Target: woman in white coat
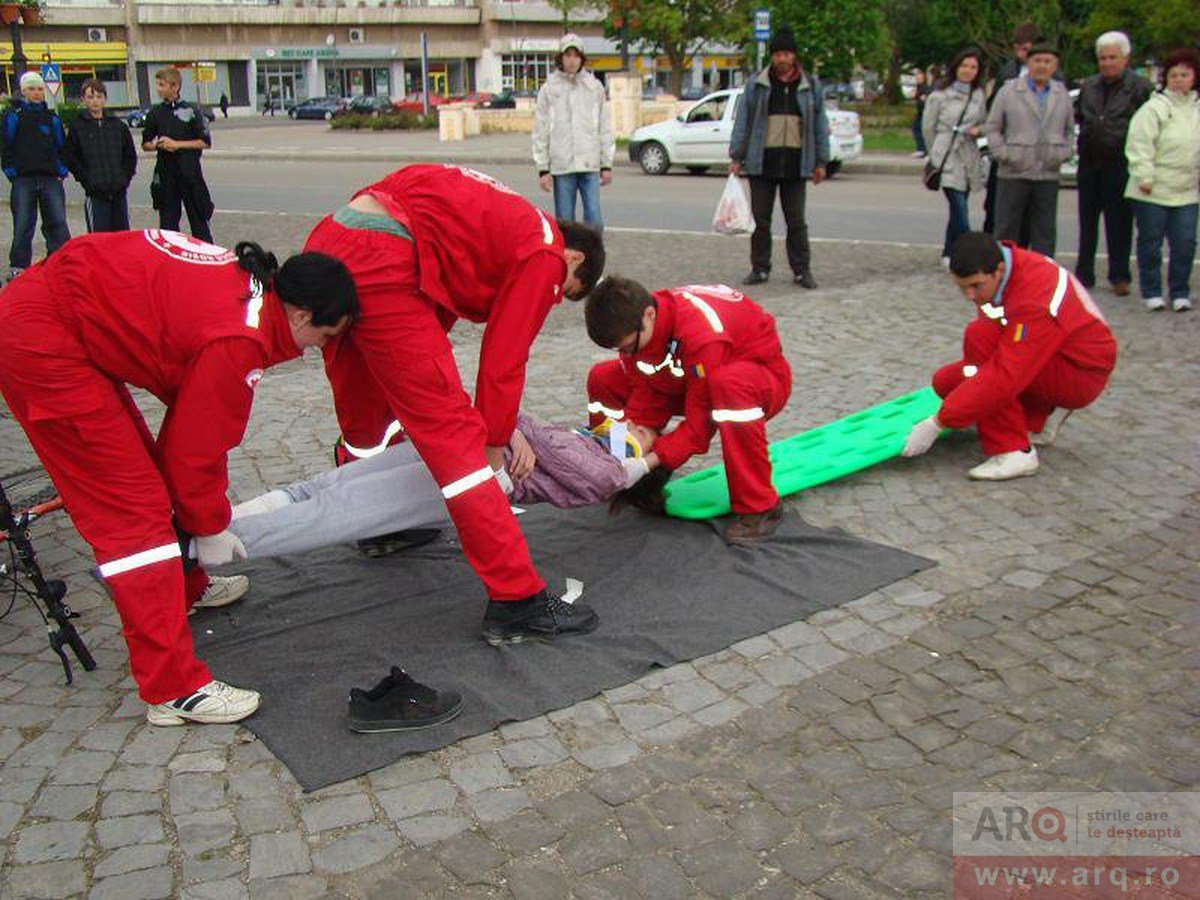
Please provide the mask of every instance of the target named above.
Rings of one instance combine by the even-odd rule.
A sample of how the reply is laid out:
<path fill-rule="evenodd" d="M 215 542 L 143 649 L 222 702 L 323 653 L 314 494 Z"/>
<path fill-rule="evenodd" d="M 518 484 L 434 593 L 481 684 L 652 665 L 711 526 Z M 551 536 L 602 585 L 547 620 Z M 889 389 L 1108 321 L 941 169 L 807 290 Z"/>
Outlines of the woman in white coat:
<path fill-rule="evenodd" d="M 586 61 L 580 37 L 568 33 L 561 40 L 556 67 L 540 90 L 536 102 L 532 147 L 542 189 L 554 193 L 556 218 L 575 220 L 577 195 L 582 199 L 584 222 L 601 232 L 603 227 L 599 194 L 599 186 L 611 183 L 615 144 L 603 86 L 585 66 Z"/>
<path fill-rule="evenodd" d="M 949 216 L 945 232 L 942 259 L 943 266 L 947 266 L 954 241 L 969 229 L 969 193 L 983 184 L 981 157 L 977 144 L 987 113 L 983 76 L 982 53 L 974 48 L 966 48 L 956 55 L 947 70 L 947 75 L 939 87 L 926 101 L 922 124 L 929 162 L 935 169 L 941 167 L 941 187 L 949 206 Z"/>

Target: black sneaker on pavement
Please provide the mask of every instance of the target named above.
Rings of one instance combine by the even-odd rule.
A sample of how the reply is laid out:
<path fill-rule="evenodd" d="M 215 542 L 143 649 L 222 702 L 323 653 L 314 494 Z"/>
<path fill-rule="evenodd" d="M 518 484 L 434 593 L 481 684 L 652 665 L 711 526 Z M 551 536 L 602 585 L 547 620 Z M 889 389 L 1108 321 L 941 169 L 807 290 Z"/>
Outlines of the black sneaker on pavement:
<path fill-rule="evenodd" d="M 767 282 L 769 278 L 769 273 L 767 270 L 753 269 L 742 281 L 742 285 L 754 285 Z"/>
<path fill-rule="evenodd" d="M 544 588 L 540 593 L 524 600 L 507 602 L 489 601 L 483 622 L 482 637 L 492 647 L 508 643 L 514 644 L 532 640 L 551 641 L 565 635 L 590 633 L 598 625 L 598 616 L 590 606 L 582 603 L 568 603 Z"/>
<path fill-rule="evenodd" d="M 391 554 L 431 543 L 441 535 L 441 529 L 429 528 L 427 529 L 407 529 L 357 541 L 356 546 L 363 555 L 369 558 L 380 558 Z"/>
<path fill-rule="evenodd" d="M 399 667 L 393 667 L 389 675 L 368 691 L 353 687 L 350 692 L 348 721 L 351 730 L 361 733 L 374 733 L 421 729 L 444 723 L 456 717 L 462 709 L 463 699 L 459 693 L 451 691 L 438 691 L 415 681 Z"/>

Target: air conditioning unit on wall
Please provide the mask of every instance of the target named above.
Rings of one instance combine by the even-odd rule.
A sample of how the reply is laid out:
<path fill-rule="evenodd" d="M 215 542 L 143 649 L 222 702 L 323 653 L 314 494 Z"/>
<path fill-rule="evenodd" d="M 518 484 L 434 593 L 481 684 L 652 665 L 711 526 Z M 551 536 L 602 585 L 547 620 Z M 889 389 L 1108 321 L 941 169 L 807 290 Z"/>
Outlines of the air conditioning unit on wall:
<path fill-rule="evenodd" d="M 363 44 L 365 41 L 365 29 L 356 27 L 348 28 L 348 41 L 352 44 Z"/>
<path fill-rule="evenodd" d="M 93 43 L 108 42 L 106 29 L 101 27 L 89 27 L 87 31 L 87 41 Z"/>

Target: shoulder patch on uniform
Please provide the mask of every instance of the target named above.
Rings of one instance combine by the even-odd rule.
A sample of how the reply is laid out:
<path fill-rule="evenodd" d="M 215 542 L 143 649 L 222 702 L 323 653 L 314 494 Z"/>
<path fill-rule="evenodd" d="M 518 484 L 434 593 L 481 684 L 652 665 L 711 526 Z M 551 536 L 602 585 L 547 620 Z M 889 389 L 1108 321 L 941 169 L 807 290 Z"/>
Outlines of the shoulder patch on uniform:
<path fill-rule="evenodd" d="M 1021 342 L 1026 338 L 1027 332 L 1027 327 L 1025 323 L 1017 323 L 1013 330 L 1013 342 Z"/>
<path fill-rule="evenodd" d="M 262 368 L 256 368 L 249 371 L 245 377 L 245 384 L 253 391 L 263 376 L 264 372 Z"/>
<path fill-rule="evenodd" d="M 226 265 L 237 260 L 233 251 L 213 244 L 207 243 L 177 232 L 158 229 L 147 229 L 143 233 L 148 242 L 154 247 L 165 254 L 179 260 L 202 265 Z"/>

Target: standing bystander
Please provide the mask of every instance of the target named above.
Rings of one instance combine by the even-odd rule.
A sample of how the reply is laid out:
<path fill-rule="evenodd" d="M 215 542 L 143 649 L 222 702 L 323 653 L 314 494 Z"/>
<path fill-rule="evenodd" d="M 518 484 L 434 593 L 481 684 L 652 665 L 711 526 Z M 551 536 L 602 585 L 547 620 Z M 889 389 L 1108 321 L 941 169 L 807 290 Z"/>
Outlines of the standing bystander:
<path fill-rule="evenodd" d="M 1152 84 L 1129 68 L 1131 48 L 1129 38 L 1121 32 L 1113 31 L 1101 35 L 1095 43 L 1098 73 L 1081 81 L 1077 106 L 1079 167 L 1078 175 L 1079 253 L 1074 273 L 1085 287 L 1093 287 L 1095 280 L 1095 259 L 1101 213 L 1104 218 L 1109 281 L 1118 297 L 1129 293 L 1133 214 L 1131 206 L 1124 194 L 1129 175 L 1124 150 L 1130 119 L 1153 92 Z"/>
<path fill-rule="evenodd" d="M 160 228 L 178 232 L 182 210 L 186 210 L 191 233 L 197 239 L 211 243 L 213 239 L 209 224 L 214 208 L 201 168 L 201 152 L 211 146 L 211 137 L 200 108 L 180 98 L 181 77 L 175 68 L 163 68 L 155 73 L 156 90 L 162 101 L 151 108 L 143 130 L 143 150 L 157 151 L 157 161 L 151 187 L 153 205 L 159 212 Z"/>
<path fill-rule="evenodd" d="M 927 142 L 925 138 L 923 125 L 927 99 L 934 89 L 924 69 L 917 71 L 915 77 L 915 102 L 916 112 L 911 128 L 915 146 L 915 150 L 912 156 L 919 159 L 925 158 L 927 154 Z"/>
<path fill-rule="evenodd" d="M 42 229 L 48 256 L 70 239 L 67 223 L 63 182 L 69 172 L 61 157 L 65 141 L 63 125 L 58 115 L 49 109 L 45 101 L 46 84 L 36 72 L 27 72 L 20 77 L 21 99 L 15 99 L 4 115 L 0 138 L 0 158 L 4 172 L 11 182 L 10 204 L 13 217 L 13 235 L 10 251 L 10 280 L 31 264 L 33 239 L 39 207 L 42 219 Z"/>
<path fill-rule="evenodd" d="M 1038 39 L 1039 31 L 1038 27 L 1029 21 L 1016 25 L 1011 39 L 1012 57 L 1001 64 L 994 77 L 988 99 L 989 111 L 998 93 L 1007 81 L 1027 74 L 1027 58 L 1029 50 Z M 997 189 L 997 166 L 993 163 L 990 167 L 986 185 L 984 231 L 993 232 L 995 223 L 995 204 Z M 1027 232 L 1022 235 L 1022 239 L 1027 242 Z"/>
<path fill-rule="evenodd" d="M 64 154 L 66 164 L 85 191 L 85 216 L 89 232 L 121 231 L 129 229 L 127 190 L 137 168 L 137 154 L 129 128 L 112 114 L 105 111 L 106 89 L 102 81 L 88 78 L 82 85 L 81 95 L 85 108 L 73 121 L 67 135 Z"/>

